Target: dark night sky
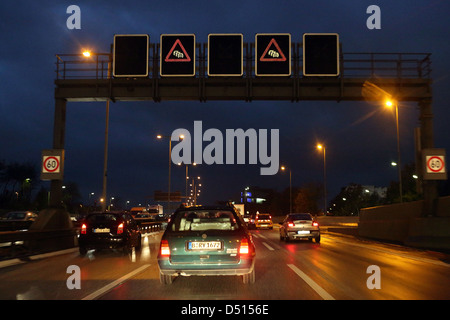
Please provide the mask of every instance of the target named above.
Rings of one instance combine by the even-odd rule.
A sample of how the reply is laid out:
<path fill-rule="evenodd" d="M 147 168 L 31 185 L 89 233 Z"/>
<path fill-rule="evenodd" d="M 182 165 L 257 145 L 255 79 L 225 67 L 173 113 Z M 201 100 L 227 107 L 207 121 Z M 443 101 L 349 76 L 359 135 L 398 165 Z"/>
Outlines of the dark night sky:
<path fill-rule="evenodd" d="M 446 0 L 367 1 L 363 0 L 271 1 L 148 1 L 19 1 L 0 2 L 0 72 L 3 78 L 0 93 L 0 159 L 7 161 L 30 161 L 40 166 L 41 150 L 52 148 L 54 101 L 55 53 L 80 53 L 83 47 L 98 52 L 108 52 L 115 34 L 148 33 L 151 42 L 158 43 L 160 34 L 195 33 L 198 41 L 206 44 L 208 33 L 243 33 L 245 42 L 254 42 L 255 33 L 291 33 L 293 42 L 300 42 L 304 32 L 338 32 L 344 52 L 432 52 L 433 102 L 435 147 L 450 149 L 449 109 L 450 31 L 448 20 L 450 2 Z M 250 102 L 225 101 L 191 102 L 111 102 L 108 174 L 108 195 L 130 200 L 132 204 L 151 202 L 147 197 L 153 195 L 154 190 L 167 190 L 168 156 L 168 141 L 157 141 L 157 133 L 168 135 L 179 127 L 193 132 L 194 120 L 202 120 L 204 130 L 215 127 L 225 133 L 225 129 L 280 129 L 280 162 L 292 167 L 293 185 L 298 186 L 308 182 L 322 182 L 322 156 L 315 148 L 317 141 L 323 142 L 327 149 L 327 176 L 329 200 L 343 187 L 352 182 L 367 185 L 386 186 L 397 177 L 397 171 L 389 163 L 397 158 L 395 122 L 394 115 L 376 104 L 367 102 Z M 102 184 L 105 103 L 68 103 L 67 110 L 65 180 L 78 183 L 84 202 L 91 191 L 100 196 Z M 281 190 L 289 185 L 289 175 L 259 176 L 259 165 L 203 165 L 192 169 L 194 174 L 203 177 L 202 202 L 211 202 L 237 197 L 244 186 L 253 185 Z M 419 125 L 417 104 L 400 102 L 400 127 L 402 162 L 409 163 L 414 160 L 413 129 Z M 66 8 L 73 3 L 81 8 L 81 30 L 68 30 Z M 381 8 L 381 30 L 368 30 L 366 8 L 373 3 Z M 184 191 L 184 169 L 173 165 L 172 170 L 172 190 Z"/>

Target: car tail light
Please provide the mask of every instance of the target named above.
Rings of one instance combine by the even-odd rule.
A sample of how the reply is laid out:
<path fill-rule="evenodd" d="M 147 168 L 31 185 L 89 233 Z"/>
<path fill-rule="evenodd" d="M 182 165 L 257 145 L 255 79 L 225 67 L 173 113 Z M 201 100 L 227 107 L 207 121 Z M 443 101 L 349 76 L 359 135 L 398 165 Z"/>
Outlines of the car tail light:
<path fill-rule="evenodd" d="M 296 225 L 292 222 L 289 222 L 288 225 L 288 227 L 293 227 Z"/>
<path fill-rule="evenodd" d="M 169 244 L 167 240 L 161 240 L 160 251 L 160 255 L 163 256 L 170 256 L 170 251 Z"/>
<path fill-rule="evenodd" d="M 312 222 L 312 226 L 317 227 L 319 226 L 318 222 L 314 221 Z"/>
<path fill-rule="evenodd" d="M 121 234 L 123 233 L 123 229 L 124 225 L 122 222 L 120 225 L 119 223 L 117 230 L 117 234 Z"/>
<path fill-rule="evenodd" d="M 247 238 L 245 238 L 241 240 L 241 246 L 240 244 L 239 254 L 242 255 L 246 255 L 250 253 L 249 243 Z"/>
<path fill-rule="evenodd" d="M 81 229 L 81 234 L 86 234 L 87 228 L 86 224 L 82 224 Z"/>

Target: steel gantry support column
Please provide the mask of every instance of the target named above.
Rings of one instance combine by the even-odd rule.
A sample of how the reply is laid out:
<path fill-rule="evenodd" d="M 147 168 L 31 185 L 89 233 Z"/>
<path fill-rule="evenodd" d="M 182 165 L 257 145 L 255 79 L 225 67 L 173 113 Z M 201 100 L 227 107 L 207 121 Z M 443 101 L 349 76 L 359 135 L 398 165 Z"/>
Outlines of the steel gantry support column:
<path fill-rule="evenodd" d="M 420 117 L 420 140 L 421 150 L 429 148 L 434 148 L 433 125 L 432 100 L 431 98 L 427 99 L 423 99 L 419 101 Z M 438 197 L 437 184 L 436 180 L 422 180 L 422 184 L 424 203 L 422 212 L 423 216 L 435 216 L 436 214 L 437 205 Z M 424 170 L 424 164 L 422 163 L 418 167 Z M 423 173 L 421 176 L 423 177 Z"/>
<path fill-rule="evenodd" d="M 64 149 L 65 139 L 66 113 L 66 106 L 67 102 L 66 99 L 59 98 L 55 98 L 54 128 L 53 131 L 53 149 Z M 62 207 L 62 192 L 63 180 L 51 180 L 50 192 L 50 196 L 49 203 L 50 207 Z M 65 161 L 62 158 L 61 161 Z"/>

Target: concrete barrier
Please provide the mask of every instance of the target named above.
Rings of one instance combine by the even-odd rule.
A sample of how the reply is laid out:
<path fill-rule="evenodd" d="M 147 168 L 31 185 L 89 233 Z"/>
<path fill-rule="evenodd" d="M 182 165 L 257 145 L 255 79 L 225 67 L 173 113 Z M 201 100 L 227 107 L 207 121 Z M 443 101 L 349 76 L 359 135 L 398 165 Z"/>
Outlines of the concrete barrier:
<path fill-rule="evenodd" d="M 400 243 L 415 247 L 435 249 L 450 249 L 450 197 L 443 197 L 438 199 L 436 206 L 436 217 L 422 217 L 423 201 L 419 201 L 362 209 L 360 213 L 360 217 L 358 227 L 358 233 L 360 236 L 382 240 L 386 240 Z"/>

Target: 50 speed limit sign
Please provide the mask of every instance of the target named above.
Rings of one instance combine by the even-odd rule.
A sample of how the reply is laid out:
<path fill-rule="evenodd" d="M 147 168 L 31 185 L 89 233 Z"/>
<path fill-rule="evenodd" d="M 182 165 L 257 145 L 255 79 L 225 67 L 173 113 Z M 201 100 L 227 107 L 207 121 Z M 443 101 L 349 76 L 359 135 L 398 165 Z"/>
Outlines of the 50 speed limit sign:
<path fill-rule="evenodd" d="M 64 149 L 54 149 L 50 150 L 42 150 L 42 159 L 41 180 L 62 180 L 63 178 Z"/>

